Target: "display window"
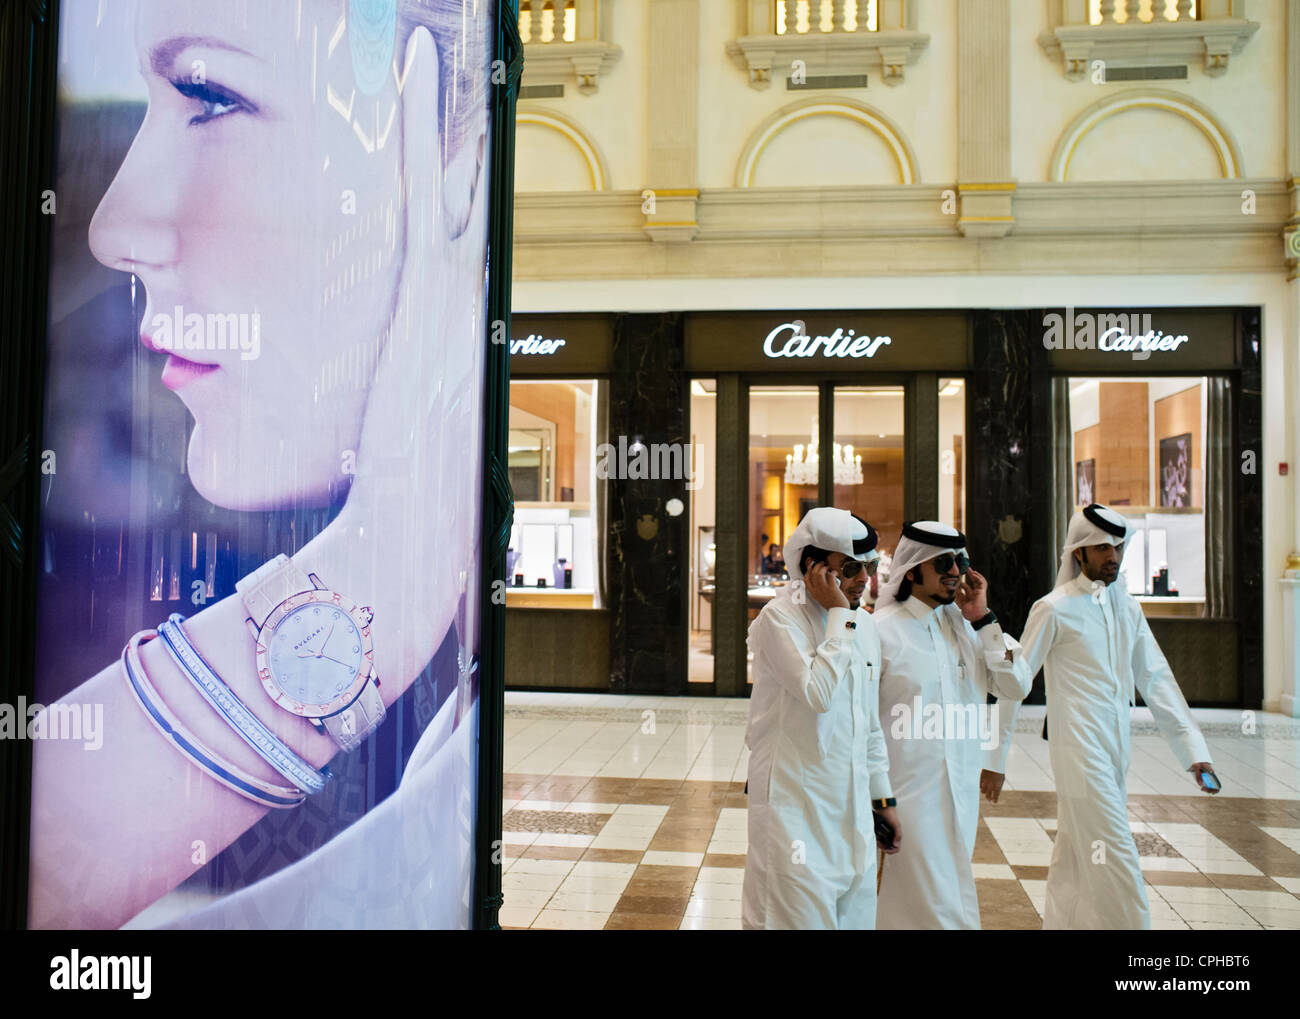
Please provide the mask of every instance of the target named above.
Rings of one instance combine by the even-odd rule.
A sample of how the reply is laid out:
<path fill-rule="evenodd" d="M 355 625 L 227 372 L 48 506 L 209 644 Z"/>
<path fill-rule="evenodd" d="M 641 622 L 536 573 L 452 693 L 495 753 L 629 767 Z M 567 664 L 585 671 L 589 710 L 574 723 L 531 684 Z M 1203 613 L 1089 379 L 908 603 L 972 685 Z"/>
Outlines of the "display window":
<path fill-rule="evenodd" d="M 510 389 L 507 467 L 516 506 L 507 554 L 507 604 L 534 607 L 589 607 L 595 604 L 600 536 L 594 522 L 598 468 L 617 452 L 597 449 L 598 380 L 512 380 Z"/>
<path fill-rule="evenodd" d="M 1071 462 L 1074 509 L 1097 502 L 1116 508 L 1128 518 L 1134 530 L 1121 565 L 1129 592 L 1146 603 L 1148 614 L 1193 614 L 1204 604 L 1206 591 L 1206 435 L 1208 381 L 1206 377 L 1072 377 L 1068 380 Z"/>

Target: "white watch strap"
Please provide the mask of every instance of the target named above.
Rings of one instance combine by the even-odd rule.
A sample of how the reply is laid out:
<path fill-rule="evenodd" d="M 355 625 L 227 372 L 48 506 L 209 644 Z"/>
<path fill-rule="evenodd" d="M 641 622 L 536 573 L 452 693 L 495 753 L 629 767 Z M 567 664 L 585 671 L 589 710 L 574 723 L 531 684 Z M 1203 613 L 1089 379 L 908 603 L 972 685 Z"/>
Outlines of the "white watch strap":
<path fill-rule="evenodd" d="M 376 728 L 385 716 L 385 709 L 373 675 L 356 699 L 345 710 L 320 720 L 327 732 L 344 751 L 353 751 Z"/>
<path fill-rule="evenodd" d="M 280 554 L 235 584 L 236 592 L 240 594 L 248 614 L 260 629 L 275 608 L 294 594 L 313 589 L 314 585 L 309 576 L 296 566 L 288 556 Z"/>

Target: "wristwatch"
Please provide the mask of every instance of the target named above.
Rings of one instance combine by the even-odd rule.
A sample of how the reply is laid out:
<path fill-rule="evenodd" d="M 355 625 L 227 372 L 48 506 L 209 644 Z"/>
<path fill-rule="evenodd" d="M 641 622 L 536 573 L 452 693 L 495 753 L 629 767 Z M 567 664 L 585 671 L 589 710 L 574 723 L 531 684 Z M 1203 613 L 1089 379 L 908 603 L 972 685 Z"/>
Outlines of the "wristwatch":
<path fill-rule="evenodd" d="M 345 751 L 354 750 L 383 721 L 385 711 L 374 666 L 370 624 L 374 613 L 337 592 L 327 589 L 315 574 L 306 574 L 283 553 L 235 584 L 248 615 L 246 622 L 255 639 L 258 676 L 269 697 L 281 708 L 308 719 L 315 728 L 326 733 Z"/>

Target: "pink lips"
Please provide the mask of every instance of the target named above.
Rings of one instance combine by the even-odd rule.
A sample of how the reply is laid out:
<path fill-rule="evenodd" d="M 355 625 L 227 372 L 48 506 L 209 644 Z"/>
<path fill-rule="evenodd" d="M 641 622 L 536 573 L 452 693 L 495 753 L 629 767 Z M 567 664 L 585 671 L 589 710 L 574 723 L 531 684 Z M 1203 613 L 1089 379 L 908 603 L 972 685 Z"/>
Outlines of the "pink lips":
<path fill-rule="evenodd" d="M 220 366 L 213 364 L 201 363 L 188 360 L 168 351 L 165 347 L 160 347 L 149 335 L 141 334 L 141 342 L 151 350 L 169 354 L 161 376 L 162 384 L 173 391 L 180 389 L 194 381 L 217 370 Z"/>
<path fill-rule="evenodd" d="M 172 390 L 178 390 L 199 378 L 218 370 L 218 366 L 211 364 L 202 364 L 186 360 L 173 354 L 168 357 L 161 376 L 162 384 Z"/>

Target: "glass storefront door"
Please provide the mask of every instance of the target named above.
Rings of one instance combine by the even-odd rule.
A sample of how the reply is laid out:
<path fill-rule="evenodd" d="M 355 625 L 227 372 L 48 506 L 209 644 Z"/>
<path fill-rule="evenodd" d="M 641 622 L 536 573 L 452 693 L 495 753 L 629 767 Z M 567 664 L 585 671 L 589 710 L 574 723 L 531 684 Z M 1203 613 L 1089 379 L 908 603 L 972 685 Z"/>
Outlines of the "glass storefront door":
<path fill-rule="evenodd" d="M 965 449 L 965 380 L 923 372 L 911 376 L 858 374 L 855 378 L 773 381 L 732 377 L 698 378 L 692 381 L 691 432 L 696 442 L 714 438 L 717 450 L 704 483 L 717 491 L 691 493 L 693 537 L 690 677 L 702 691 L 711 678 L 717 693 L 743 693 L 740 669 L 748 660 L 740 627 L 747 626 L 790 579 L 785 546 L 803 516 L 817 505 L 847 509 L 870 523 L 879 533 L 883 569 L 863 600 L 870 612 L 906 519 L 938 519 L 961 529 L 966 517 Z M 748 421 L 738 430 L 724 428 L 726 420 Z M 752 667 L 745 667 L 746 679 L 752 683 Z M 732 393 L 729 411 L 723 396 Z M 908 475 L 924 469 L 925 478 Z"/>
<path fill-rule="evenodd" d="M 784 555 L 784 545 L 805 512 L 819 504 L 819 389 L 818 385 L 754 386 L 749 388 L 748 556 L 746 602 L 749 622 L 788 580 Z M 752 666 L 747 669 L 747 680 L 752 683 Z"/>
<path fill-rule="evenodd" d="M 837 386 L 834 392 L 833 496 L 832 505 L 852 512 L 872 525 L 879 532 L 882 568 L 866 590 L 865 605 L 873 608 L 880 581 L 887 575 L 887 565 L 901 532 L 904 519 L 904 390 L 902 386 Z"/>

